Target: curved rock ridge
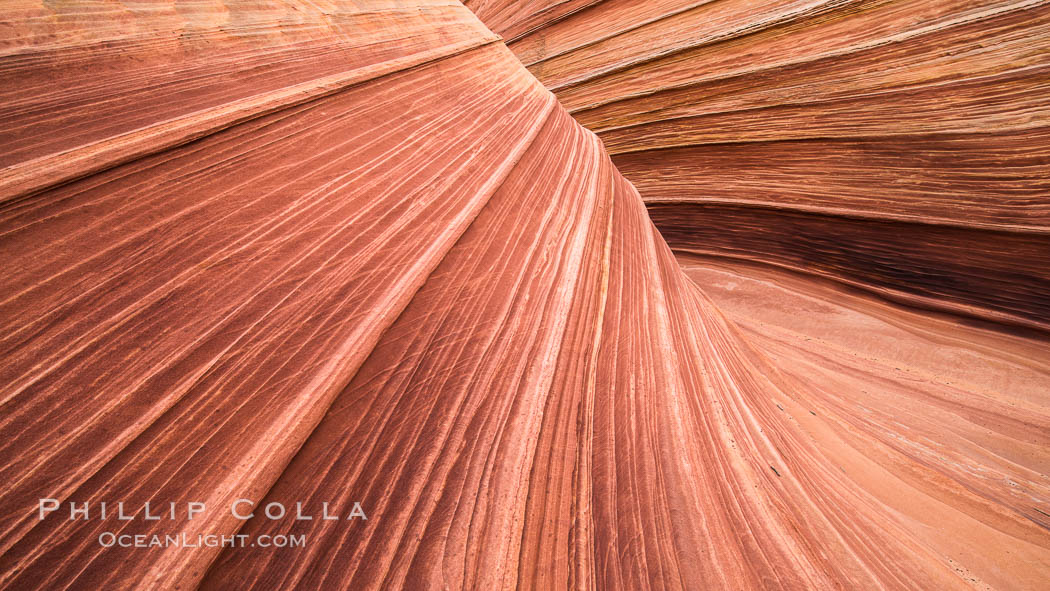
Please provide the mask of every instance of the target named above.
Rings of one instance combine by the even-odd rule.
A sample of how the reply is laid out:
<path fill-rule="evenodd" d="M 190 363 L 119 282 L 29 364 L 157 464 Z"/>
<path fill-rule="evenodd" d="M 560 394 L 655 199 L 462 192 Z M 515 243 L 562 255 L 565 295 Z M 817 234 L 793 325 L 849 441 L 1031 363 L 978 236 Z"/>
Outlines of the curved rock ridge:
<path fill-rule="evenodd" d="M 459 2 L 432 0 L 406 3 L 395 0 L 369 0 L 356 10 L 353 2 L 336 2 L 324 10 L 314 2 L 240 3 L 231 6 L 203 3 L 158 4 L 147 9 L 115 2 L 56 11 L 34 1 L 8 12 L 5 29 L 14 33 L 0 41 L 3 117 L 0 121 L 0 139 L 6 148 L 0 156 L 0 197 L 13 200 L 123 162 L 197 139 L 238 123 L 330 94 L 367 80 L 490 43 L 499 39 L 467 14 Z"/>
<path fill-rule="evenodd" d="M 1050 42 L 1050 3 L 1038 0 L 779 0 L 757 3 L 751 0 L 613 0 L 582 2 L 470 0 L 466 1 L 577 119 L 600 136 L 619 170 L 639 189 L 654 221 L 676 251 L 736 257 L 823 275 L 908 303 L 1039 329 L 1050 330 L 1050 109 L 1047 90 L 1050 62 L 1044 49 Z"/>
<path fill-rule="evenodd" d="M 900 310 L 855 294 L 702 267 L 674 254 L 596 136 L 576 123 L 505 45 L 459 3 L 379 0 L 329 3 L 98 4 L 91 8 L 26 2 L 6 16 L 0 131 L 8 150 L 0 174 L 0 355 L 0 589 L 973 589 L 1039 589 L 1050 577 L 1050 364 L 1043 341 Z M 103 547 L 105 533 L 135 536 L 304 535 L 304 547 Z M 39 518 L 40 498 L 58 499 L 62 509 Z M 228 509 L 242 498 L 255 510 L 248 521 Z M 753 298 L 734 299 L 731 283 L 745 281 Z M 698 285 L 709 284 L 729 312 L 727 317 Z M 88 509 L 88 519 L 67 519 L 70 502 Z M 279 502 L 289 514 L 269 520 L 262 512 Z M 117 502 L 135 519 L 114 519 Z M 165 515 L 148 521 L 146 502 Z M 883 339 L 859 338 L 858 325 Z M 357 502 L 368 519 L 351 519 Z"/>

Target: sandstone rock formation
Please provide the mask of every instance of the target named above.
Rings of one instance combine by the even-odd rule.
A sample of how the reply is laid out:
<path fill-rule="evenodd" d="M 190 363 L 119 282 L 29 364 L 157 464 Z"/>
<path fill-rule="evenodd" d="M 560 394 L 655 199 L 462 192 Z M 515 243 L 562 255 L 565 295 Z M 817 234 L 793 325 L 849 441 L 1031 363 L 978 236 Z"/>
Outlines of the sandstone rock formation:
<path fill-rule="evenodd" d="M 1 37 L 0 251 L 7 271 L 0 278 L 0 587 L 7 589 L 483 589 L 1040 588 L 1050 577 L 1050 360 L 1040 328 L 1046 293 L 1022 277 L 1037 277 L 1044 218 L 1004 222 L 991 206 L 970 205 L 987 218 L 939 226 L 964 232 L 913 246 L 963 283 L 952 293 L 923 294 L 924 281 L 885 287 L 975 310 L 982 318 L 1033 319 L 1025 334 L 898 306 L 838 287 L 758 268 L 716 267 L 687 256 L 707 229 L 707 207 L 660 216 L 677 256 L 651 221 L 639 193 L 613 166 L 627 155 L 602 129 L 597 138 L 569 116 L 591 125 L 557 86 L 560 103 L 519 63 L 527 39 L 589 14 L 616 29 L 673 3 L 522 3 L 471 7 L 511 44 L 514 54 L 465 5 L 446 0 L 55 5 L 31 1 L 12 3 Z M 305 535 L 305 547 L 102 547 L 105 535 Z M 1035 260 L 991 254 L 968 267 L 937 249 L 935 241 L 965 241 L 985 230 L 1030 243 Z M 807 253 L 763 245 L 762 229 L 745 233 L 745 207 L 728 198 L 722 229 L 763 259 L 791 266 Z M 883 273 L 859 259 L 813 255 L 812 271 L 870 286 Z M 920 202 L 869 207 L 901 214 L 885 223 L 930 223 Z M 974 149 L 1039 163 L 1018 131 L 1017 151 L 971 139 Z M 257 517 L 243 521 L 227 508 L 247 498 Z M 865 179 L 826 173 L 858 194 Z M 270 520 L 259 513 L 278 502 L 291 514 Z M 975 277 L 985 268 L 1004 284 L 978 286 Z M 40 498 L 59 500 L 60 509 L 40 518 Z M 601 69 L 579 55 L 566 61 L 583 72 Z M 904 247 L 865 225 L 873 243 Z M 161 508 L 162 520 L 146 520 L 145 502 Z M 569 38 L 597 31 L 573 25 L 561 32 Z M 815 226 L 832 213 L 812 202 Z M 368 520 L 346 518 L 358 501 Z M 114 519 L 117 501 L 136 518 Z M 694 20 L 666 20 L 693 32 Z"/>
<path fill-rule="evenodd" d="M 467 2 L 581 123 L 599 134 L 619 170 L 638 188 L 656 224 L 676 251 L 758 261 L 839 280 L 906 303 L 1046 330 L 1050 327 L 1050 75 L 1050 2 L 1024 0 L 774 1 L 614 0 L 579 2 L 476 0 Z"/>

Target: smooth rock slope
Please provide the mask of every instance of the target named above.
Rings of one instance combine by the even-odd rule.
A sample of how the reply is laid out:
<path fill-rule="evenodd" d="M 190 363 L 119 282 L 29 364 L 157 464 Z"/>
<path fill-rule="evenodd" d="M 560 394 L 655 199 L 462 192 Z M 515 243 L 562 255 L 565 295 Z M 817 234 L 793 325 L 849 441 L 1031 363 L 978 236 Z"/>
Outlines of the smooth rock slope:
<path fill-rule="evenodd" d="M 912 349 L 843 339 L 857 324 L 848 320 L 824 348 L 801 344 L 798 328 L 732 320 L 747 303 L 726 298 L 729 319 L 697 285 L 722 280 L 688 275 L 595 135 L 583 128 L 464 5 L 442 0 L 344 2 L 13 4 L 0 31 L 0 132 L 5 148 L 0 175 L 0 409 L 0 587 L 7 589 L 627 589 L 1040 588 L 1050 577 L 1050 366 L 1039 338 L 985 335 L 959 341 L 956 361 L 932 360 L 938 370 L 904 379 L 879 363 L 848 362 L 851 355 L 890 356 Z M 102 547 L 105 532 L 121 535 L 306 535 L 304 547 Z M 257 517 L 242 521 L 227 509 L 240 498 L 252 502 Z M 281 503 L 291 514 L 270 520 L 260 513 L 268 503 Z M 61 500 L 61 510 L 39 518 L 39 498 Z M 145 504 L 179 510 L 147 521 Z M 970 374 L 979 363 L 1012 384 Z M 89 508 L 89 519 L 69 519 L 70 502 Z M 114 519 L 117 501 L 136 518 Z M 184 508 L 197 501 L 209 508 L 194 516 Z M 358 502 L 368 519 L 347 519 Z M 294 519 L 297 503 L 312 519 Z"/>

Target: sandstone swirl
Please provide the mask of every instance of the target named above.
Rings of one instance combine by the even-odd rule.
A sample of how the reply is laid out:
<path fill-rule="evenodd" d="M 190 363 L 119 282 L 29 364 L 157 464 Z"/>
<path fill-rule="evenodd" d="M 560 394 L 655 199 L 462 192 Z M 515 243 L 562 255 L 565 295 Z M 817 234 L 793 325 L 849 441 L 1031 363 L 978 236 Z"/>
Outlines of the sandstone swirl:
<path fill-rule="evenodd" d="M 90 4 L 11 3 L 0 38 L 0 255 L 5 262 L 0 287 L 0 587 L 7 589 L 477 589 L 1040 588 L 1050 577 L 1050 363 L 1040 336 L 1013 335 L 946 317 L 906 312 L 864 296 L 757 271 L 748 275 L 678 259 L 652 223 L 637 190 L 617 171 L 598 138 L 581 126 L 464 5 L 444 0 L 372 0 L 361 2 Z M 103 534 L 305 534 L 305 548 L 101 547 Z M 238 499 L 305 507 L 314 519 L 237 519 L 227 508 Z M 206 503 L 208 512 L 146 521 L 143 503 Z M 368 520 L 324 520 L 317 508 L 328 502 L 342 517 L 358 501 Z M 101 519 L 100 504 L 122 502 L 137 513 L 134 520 Z M 531 31 L 545 14 L 504 14 L 507 25 Z M 39 498 L 59 499 L 63 510 L 38 519 Z M 69 519 L 68 504 L 89 505 L 90 519 Z M 725 315 L 697 284 L 726 300 Z M 567 16 L 584 4 L 567 2 L 552 11 Z M 728 298 L 740 284 L 751 298 Z"/>
<path fill-rule="evenodd" d="M 1046 330 L 1050 327 L 1050 63 L 1050 4 L 1044 0 L 778 0 L 538 1 L 467 0 L 485 23 L 508 39 L 509 46 L 581 123 L 600 135 L 618 169 L 638 188 L 656 224 L 676 251 L 769 264 L 829 278 L 909 304 Z"/>

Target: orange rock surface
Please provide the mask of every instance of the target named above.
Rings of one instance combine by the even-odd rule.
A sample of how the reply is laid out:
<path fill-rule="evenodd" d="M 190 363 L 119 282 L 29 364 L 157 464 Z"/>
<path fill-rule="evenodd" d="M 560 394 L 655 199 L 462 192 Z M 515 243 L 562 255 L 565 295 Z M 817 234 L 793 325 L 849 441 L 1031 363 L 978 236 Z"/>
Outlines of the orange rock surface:
<path fill-rule="evenodd" d="M 1050 62 L 1050 2 L 1023 0 L 773 1 L 619 0 L 581 2 L 478 0 L 467 2 L 579 121 L 600 136 L 618 168 L 651 205 L 649 214 L 675 250 L 756 261 L 833 278 L 903 302 L 1024 326 L 1050 330 Z"/>
<path fill-rule="evenodd" d="M 703 39 L 703 30 L 789 18 L 791 3 L 724 3 L 717 23 L 668 2 L 467 3 L 415 0 L 61 4 L 10 2 L 0 32 L 0 258 L 0 589 L 1042 589 L 1050 578 L 1050 362 L 1046 346 L 1045 201 L 1021 209 L 984 194 L 958 209 L 945 189 L 943 225 L 918 200 L 862 207 L 848 198 L 849 217 L 818 202 L 856 193 L 868 177 L 816 171 L 808 208 L 767 207 L 779 224 L 769 229 L 733 196 L 722 219 L 710 206 L 652 211 L 615 165 L 661 177 L 644 159 L 629 167 L 628 151 L 685 171 L 697 160 L 653 156 L 655 134 L 622 136 L 645 149 L 623 151 L 558 85 L 586 75 L 621 92 L 595 26 L 644 31 L 654 9 L 669 14 L 645 51 Z M 1016 100 L 969 97 L 1015 128 L 980 144 L 977 133 L 957 138 L 987 157 L 1015 157 L 1024 189 L 1042 161 L 1038 76 L 1019 76 Z M 905 224 L 931 226 L 912 250 L 955 282 L 945 289 L 903 264 L 899 283 L 879 284 L 887 273 L 865 259 L 776 243 L 765 232 L 795 232 L 792 215 L 815 234 L 846 227 L 855 241 L 889 249 L 871 258 L 901 258 Z M 302 547 L 149 546 L 152 536 L 305 536 Z M 1041 3 L 1000 13 L 1020 31 L 1040 31 Z M 527 57 L 576 45 L 596 48 L 539 69 Z M 870 30 L 869 44 L 923 16 L 908 10 Z M 881 286 L 886 295 L 970 316 L 909 309 L 870 295 Z M 827 52 L 843 33 L 830 27 L 807 38 Z M 886 144 L 882 175 L 892 184 L 900 152 Z M 1018 49 L 1010 64 L 1035 69 L 1041 52 Z M 740 165 L 731 152 L 697 141 L 688 146 L 724 155 L 726 170 Z M 102 543 L 106 536 L 143 536 L 146 548 Z M 734 245 L 750 250 L 747 263 L 715 258 Z M 773 109 L 763 126 L 802 129 Z M 715 72 L 690 53 L 689 76 Z M 803 151 L 787 150 L 799 159 L 797 188 L 810 167 Z M 807 278 L 756 264 L 765 262 L 805 269 Z M 803 13 L 833 28 L 818 2 Z M 276 519 L 263 514 L 276 502 L 288 511 Z M 981 253 L 951 257 L 945 244 Z M 40 499 L 54 499 L 59 509 L 44 515 Z M 774 56 L 775 47 L 739 49 Z M 959 15 L 992 10 L 968 4 Z M 932 13 L 956 14 L 938 1 Z M 992 25 L 974 16 L 978 34 Z"/>

